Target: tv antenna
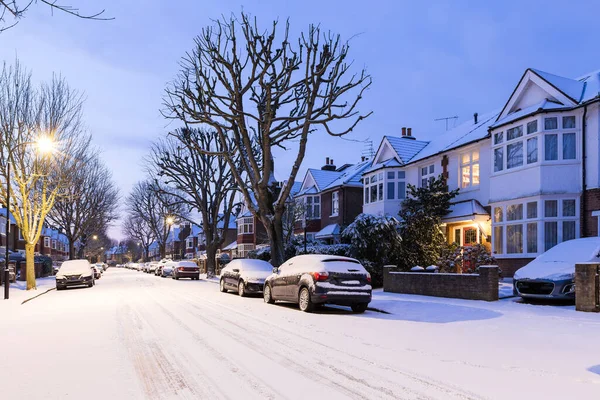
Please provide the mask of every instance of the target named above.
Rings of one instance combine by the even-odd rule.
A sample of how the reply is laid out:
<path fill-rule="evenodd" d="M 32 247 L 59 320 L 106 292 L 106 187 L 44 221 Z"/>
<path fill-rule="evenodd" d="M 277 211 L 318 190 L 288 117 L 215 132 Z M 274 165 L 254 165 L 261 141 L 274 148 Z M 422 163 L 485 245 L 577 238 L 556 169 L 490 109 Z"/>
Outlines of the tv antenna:
<path fill-rule="evenodd" d="M 375 153 L 373 145 L 373 141 L 369 138 L 364 141 L 365 145 L 362 154 L 363 157 L 366 157 L 366 159 L 371 159 L 374 157 Z"/>
<path fill-rule="evenodd" d="M 453 120 L 453 124 L 452 128 L 454 128 L 456 126 L 456 122 L 458 118 L 458 116 L 452 116 L 450 117 L 444 117 L 435 119 L 434 121 L 440 121 L 444 120 L 445 122 L 446 131 L 450 130 L 449 129 L 449 120 Z"/>

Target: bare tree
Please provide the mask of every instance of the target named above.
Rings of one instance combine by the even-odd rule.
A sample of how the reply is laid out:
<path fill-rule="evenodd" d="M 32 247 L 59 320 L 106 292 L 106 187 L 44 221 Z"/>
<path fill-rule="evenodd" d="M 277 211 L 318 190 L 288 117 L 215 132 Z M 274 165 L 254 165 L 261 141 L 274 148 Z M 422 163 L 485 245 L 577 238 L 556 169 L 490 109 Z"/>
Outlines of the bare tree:
<path fill-rule="evenodd" d="M 143 249 L 143 257 L 145 261 L 149 261 L 149 248 L 156 237 L 153 230 L 146 220 L 136 215 L 128 215 L 128 216 L 123 225 L 123 231 L 127 237 L 140 243 Z"/>
<path fill-rule="evenodd" d="M 295 47 L 289 35 L 289 21 L 280 31 L 276 20 L 268 30 L 263 30 L 246 14 L 242 13 L 239 20 L 234 16 L 216 22 L 214 26 L 206 27 L 195 41 L 195 47 L 183 60 L 180 75 L 166 90 L 164 116 L 184 121 L 188 124 L 205 124 L 217 130 L 222 150 L 215 152 L 208 148 L 202 149 L 208 154 L 220 155 L 227 160 L 248 208 L 264 225 L 270 240 L 273 265 L 280 265 L 284 260 L 284 235 L 282 223 L 286 203 L 305 154 L 309 135 L 320 128 L 332 136 L 342 136 L 353 130 L 359 122 L 371 113 L 360 114 L 357 108 L 364 92 L 371 84 L 371 77 L 363 70 L 357 74 L 351 74 L 351 65 L 348 61 L 349 44 L 341 41 L 340 36 L 321 31 L 320 26 L 310 25 L 307 32 L 299 36 Z M 273 182 L 273 148 L 289 148 L 292 142 L 297 142 L 297 152 L 288 154 L 294 161 L 288 180 L 279 188 Z M 261 150 L 257 155 L 252 150 L 255 146 Z"/>
<path fill-rule="evenodd" d="M 236 183 L 226 158 L 198 151 L 198 148 L 211 150 L 217 152 L 221 150 L 219 136 L 215 130 L 182 128 L 174 131 L 165 140 L 161 140 L 153 144 L 150 157 L 147 164 L 154 175 L 161 178 L 164 190 L 190 208 L 199 212 L 202 219 L 202 227 L 206 243 L 207 267 L 207 272 L 209 276 L 213 275 L 216 267 L 216 255 L 219 248 L 223 244 L 235 204 L 236 190 Z"/>
<path fill-rule="evenodd" d="M 176 224 L 187 217 L 188 211 L 178 198 L 166 192 L 160 187 L 150 181 L 143 181 L 136 184 L 126 201 L 127 209 L 129 216 L 141 220 L 150 227 L 159 246 L 160 255 L 163 259 L 166 255 L 166 244 L 172 225 Z"/>
<path fill-rule="evenodd" d="M 283 217 L 283 229 L 285 241 L 286 244 L 291 242 L 294 235 L 294 231 L 297 227 L 297 225 L 305 219 L 307 208 L 305 202 L 301 201 L 289 200 L 286 206 L 286 210 Z"/>
<path fill-rule="evenodd" d="M 69 179 L 70 183 L 56 200 L 54 206 L 48 214 L 49 225 L 63 232 L 69 241 L 70 259 L 83 258 L 84 249 L 93 235 L 97 235 L 106 230 L 111 222 L 118 218 L 117 210 L 119 198 L 118 190 L 113 181 L 111 172 L 100 160 L 96 152 L 88 150 L 85 162 L 78 168 L 73 169 Z M 77 242 L 77 252 L 75 249 Z"/>
<path fill-rule="evenodd" d="M 10 196 L 10 209 L 25 242 L 27 263 L 27 290 L 36 288 L 34 268 L 34 248 L 40 237 L 47 215 L 53 207 L 57 198 L 70 186 L 71 171 L 81 166 L 85 149 L 89 143 L 89 136 L 84 134 L 81 121 L 82 105 L 82 98 L 79 93 L 71 89 L 63 79 L 56 77 L 48 84 L 42 84 L 38 89 L 32 84 L 30 75 L 17 63 L 14 67 L 4 66 L 0 76 L 0 175 L 3 181 L 0 186 L 0 200 L 4 204 L 8 203 L 7 181 L 11 183 Z M 54 150 L 50 153 L 42 154 L 37 150 Z M 37 142 L 39 147 L 32 146 Z"/>
<path fill-rule="evenodd" d="M 52 12 L 56 11 L 65 13 L 81 19 L 100 20 L 111 20 L 115 18 L 104 16 L 105 12 L 104 9 L 98 12 L 88 13 L 82 13 L 79 9 L 69 5 L 63 4 L 59 4 L 57 0 L 0 0 L 0 33 L 15 26 L 31 7 L 39 3 L 49 7 Z"/>

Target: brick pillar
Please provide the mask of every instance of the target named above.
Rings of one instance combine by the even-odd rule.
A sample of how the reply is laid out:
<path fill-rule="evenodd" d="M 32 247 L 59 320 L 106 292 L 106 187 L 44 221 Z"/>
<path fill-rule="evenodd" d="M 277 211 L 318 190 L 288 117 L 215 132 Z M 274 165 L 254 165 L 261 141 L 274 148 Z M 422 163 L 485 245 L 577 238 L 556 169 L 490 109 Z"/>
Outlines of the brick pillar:
<path fill-rule="evenodd" d="M 576 264 L 575 280 L 576 296 L 576 311 L 593 312 L 600 312 L 600 264 L 596 263 L 584 263 L 580 264 Z"/>
<path fill-rule="evenodd" d="M 483 265 L 478 268 L 478 272 L 480 280 L 480 292 L 485 301 L 497 301 L 499 298 L 499 267 L 495 265 Z"/>

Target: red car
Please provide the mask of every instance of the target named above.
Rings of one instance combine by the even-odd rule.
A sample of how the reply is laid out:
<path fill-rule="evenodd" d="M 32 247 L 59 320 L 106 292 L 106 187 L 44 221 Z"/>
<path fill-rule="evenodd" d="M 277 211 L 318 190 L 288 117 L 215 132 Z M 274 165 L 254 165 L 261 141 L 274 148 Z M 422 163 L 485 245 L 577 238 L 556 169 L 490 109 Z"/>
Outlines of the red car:
<path fill-rule="evenodd" d="M 197 264 L 191 261 L 177 261 L 173 267 L 172 278 L 178 280 L 181 278 L 189 278 L 193 280 L 199 280 L 200 269 Z"/>

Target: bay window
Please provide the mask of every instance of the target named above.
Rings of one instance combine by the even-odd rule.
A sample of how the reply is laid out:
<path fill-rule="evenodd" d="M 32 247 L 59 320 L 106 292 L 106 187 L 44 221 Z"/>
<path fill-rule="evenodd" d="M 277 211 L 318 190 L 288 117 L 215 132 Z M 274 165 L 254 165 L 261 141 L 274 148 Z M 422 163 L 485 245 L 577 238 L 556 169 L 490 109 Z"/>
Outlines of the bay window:
<path fill-rule="evenodd" d="M 246 218 L 242 218 L 237 221 L 238 225 L 238 234 L 251 234 L 254 232 L 253 228 L 254 222 L 254 218 L 252 217 L 244 217 Z"/>
<path fill-rule="evenodd" d="M 402 200 L 406 197 L 405 180 L 405 171 L 388 170 L 384 173 L 382 172 L 364 178 L 364 192 L 365 204 L 386 200 Z"/>

